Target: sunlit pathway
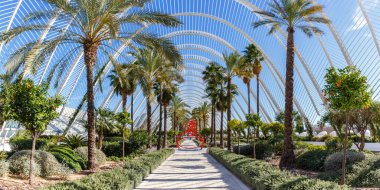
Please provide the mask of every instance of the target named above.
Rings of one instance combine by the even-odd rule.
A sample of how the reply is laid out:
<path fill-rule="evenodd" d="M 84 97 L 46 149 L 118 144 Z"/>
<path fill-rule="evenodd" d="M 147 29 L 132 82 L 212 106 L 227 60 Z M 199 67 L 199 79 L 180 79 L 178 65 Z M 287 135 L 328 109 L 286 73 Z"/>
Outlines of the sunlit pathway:
<path fill-rule="evenodd" d="M 161 189 L 221 189 L 246 190 L 250 189 L 225 168 L 204 151 L 200 150 L 176 150 L 175 154 L 171 156 L 159 167 L 141 183 L 137 189 L 148 189 L 152 190 Z M 192 147 L 196 146 L 193 141 L 187 140 L 181 145 L 188 147 Z"/>

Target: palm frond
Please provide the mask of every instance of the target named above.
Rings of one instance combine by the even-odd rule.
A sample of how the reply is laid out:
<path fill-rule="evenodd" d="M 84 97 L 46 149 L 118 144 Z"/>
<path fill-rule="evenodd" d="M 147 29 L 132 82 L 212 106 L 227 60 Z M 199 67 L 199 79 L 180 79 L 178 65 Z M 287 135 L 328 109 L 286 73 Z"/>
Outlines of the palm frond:
<path fill-rule="evenodd" d="M 141 11 L 136 11 L 131 13 L 126 16 L 119 19 L 119 22 L 123 24 L 124 23 L 135 23 L 139 24 L 143 23 L 154 24 L 161 24 L 165 26 L 176 27 L 182 24 L 182 22 L 180 21 L 175 17 L 159 12 L 154 12 L 143 10 L 139 10 Z"/>

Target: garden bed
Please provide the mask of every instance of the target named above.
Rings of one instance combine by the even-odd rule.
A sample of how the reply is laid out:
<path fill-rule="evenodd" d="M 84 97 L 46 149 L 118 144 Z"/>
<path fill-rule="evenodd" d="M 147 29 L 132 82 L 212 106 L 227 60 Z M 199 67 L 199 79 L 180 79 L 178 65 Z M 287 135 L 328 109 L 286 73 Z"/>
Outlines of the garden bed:
<path fill-rule="evenodd" d="M 157 151 L 142 155 L 140 157 L 124 162 L 123 167 L 116 168 L 111 170 L 90 175 L 78 180 L 64 182 L 53 185 L 43 188 L 43 190 L 69 190 L 73 189 L 94 190 L 127 190 L 135 188 L 140 184 L 143 179 L 148 175 L 172 154 L 173 154 L 174 150 L 172 149 L 166 149 Z"/>
<path fill-rule="evenodd" d="M 271 165 L 267 162 L 254 159 L 241 155 L 236 154 L 217 148 L 210 148 L 209 152 L 211 156 L 212 156 L 232 172 L 253 189 L 261 190 L 270 189 L 287 189 L 291 190 L 312 189 L 350 189 L 346 186 L 341 186 L 336 183 L 332 182 L 325 181 L 317 179 L 311 179 L 305 176 L 295 174 L 288 171 L 283 171 L 276 167 Z"/>

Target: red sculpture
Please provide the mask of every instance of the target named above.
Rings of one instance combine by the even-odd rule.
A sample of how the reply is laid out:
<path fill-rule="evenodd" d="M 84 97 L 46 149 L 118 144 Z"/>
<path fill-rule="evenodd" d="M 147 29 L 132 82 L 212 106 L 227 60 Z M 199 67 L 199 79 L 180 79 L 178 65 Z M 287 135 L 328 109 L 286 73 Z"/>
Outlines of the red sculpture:
<path fill-rule="evenodd" d="M 190 119 L 185 125 L 185 130 L 186 131 L 182 132 L 176 136 L 176 144 L 178 149 L 183 148 L 184 150 L 184 147 L 181 147 L 181 145 L 179 143 L 180 140 L 184 138 L 194 138 L 200 141 L 201 143 L 200 147 L 201 147 L 202 150 L 204 146 L 204 140 L 202 136 L 198 133 L 196 120 L 194 119 Z M 187 149 L 189 149 L 188 147 Z"/>

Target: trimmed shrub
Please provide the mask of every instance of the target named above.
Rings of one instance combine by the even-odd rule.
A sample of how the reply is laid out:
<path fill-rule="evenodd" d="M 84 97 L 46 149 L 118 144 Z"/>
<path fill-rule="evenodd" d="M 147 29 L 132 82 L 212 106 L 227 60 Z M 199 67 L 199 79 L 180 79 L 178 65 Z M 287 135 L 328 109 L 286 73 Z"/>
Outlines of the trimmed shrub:
<path fill-rule="evenodd" d="M 9 164 L 8 162 L 4 160 L 0 160 L 0 177 L 3 176 L 4 176 L 4 174 L 8 173 L 9 169 Z"/>
<path fill-rule="evenodd" d="M 30 166 L 30 156 L 27 154 L 26 153 L 31 151 L 29 151 L 25 150 L 14 153 L 9 159 L 9 171 L 10 173 L 18 175 L 23 178 L 28 178 L 29 174 Z M 33 175 L 36 176 L 40 176 L 41 174 L 41 169 L 40 165 L 36 163 L 36 159 L 34 159 L 34 160 L 32 163 L 33 171 Z"/>
<path fill-rule="evenodd" d="M 11 147 L 12 151 L 31 150 L 32 148 L 32 139 L 30 138 L 18 137 L 14 137 L 16 138 L 11 138 L 9 142 Z M 49 143 L 50 140 L 45 138 L 38 138 L 36 142 L 36 150 L 44 150 L 48 149 Z"/>
<path fill-rule="evenodd" d="M 74 150 L 84 161 L 86 164 L 88 161 L 88 147 L 79 147 Z M 105 154 L 101 151 L 97 149 L 96 150 L 96 165 L 101 165 L 105 163 L 107 158 Z"/>
<path fill-rule="evenodd" d="M 35 163 L 33 163 L 34 170 L 34 175 L 38 176 L 45 177 L 55 176 L 64 177 L 71 173 L 71 170 L 59 163 L 55 157 L 51 154 L 47 152 L 41 151 L 35 151 Z M 29 177 L 29 167 L 31 150 L 24 150 L 15 153 L 11 156 L 9 160 L 10 166 L 9 165 L 10 172 L 15 173 L 13 174 L 18 174 L 23 177 Z"/>
<path fill-rule="evenodd" d="M 328 171 L 334 171 L 341 170 L 342 168 L 343 153 L 341 152 L 337 152 L 328 156 L 325 161 L 324 166 L 325 170 Z M 347 167 L 349 168 L 354 164 L 358 162 L 362 161 L 365 159 L 365 155 L 363 153 L 359 152 L 348 151 L 347 154 Z"/>
<path fill-rule="evenodd" d="M 263 159 L 267 158 L 272 157 L 275 155 L 276 151 L 273 145 L 268 141 L 258 141 L 256 144 L 256 158 L 259 159 Z M 240 154 L 243 155 L 250 157 L 254 156 L 253 155 L 253 144 L 251 143 L 252 144 L 240 145 Z M 236 153 L 238 152 L 238 147 L 236 146 L 233 147 L 233 152 Z"/>
<path fill-rule="evenodd" d="M 84 160 L 80 157 L 78 153 L 77 153 L 69 147 L 65 146 L 56 146 L 54 147 L 49 149 L 49 152 L 53 155 L 54 155 L 57 160 L 61 163 L 67 166 L 76 172 L 78 172 L 84 169 L 86 169 L 86 164 Z"/>
<path fill-rule="evenodd" d="M 167 157 L 171 155 L 174 151 L 170 149 L 165 149 L 153 152 L 143 155 L 136 159 L 127 161 L 124 167 L 115 169 L 108 171 L 90 175 L 80 180 L 73 181 L 56 184 L 42 189 L 44 190 L 70 190 L 74 189 L 89 190 L 131 190 L 136 187 L 140 184 L 144 177 L 148 175 L 152 167 L 160 165 Z M 146 162 L 149 161 L 149 163 Z"/>
<path fill-rule="evenodd" d="M 380 188 L 380 156 L 371 156 L 365 160 L 361 162 L 359 162 L 353 165 L 351 169 L 347 175 L 347 183 L 354 187 L 361 187 L 376 188 Z"/>
<path fill-rule="evenodd" d="M 118 141 L 104 141 L 103 144 L 102 150 L 107 157 L 115 156 L 117 157 L 121 157 L 122 155 L 122 146 L 120 142 Z"/>
<path fill-rule="evenodd" d="M 306 170 L 317 171 L 323 171 L 326 158 L 331 154 L 331 152 L 326 150 L 320 150 L 316 149 L 318 150 L 313 150 L 307 151 L 302 154 L 296 158 L 296 164 L 297 168 Z"/>
<path fill-rule="evenodd" d="M 217 160 L 239 177 L 245 182 L 253 189 L 259 190 L 276 189 L 288 189 L 292 190 L 305 189 L 349 189 L 345 186 L 340 186 L 336 183 L 323 181 L 316 179 L 307 179 L 304 177 L 298 176 L 286 171 L 281 171 L 279 168 L 272 166 L 268 163 L 232 153 L 223 150 L 218 148 L 210 148 L 209 153 Z"/>

